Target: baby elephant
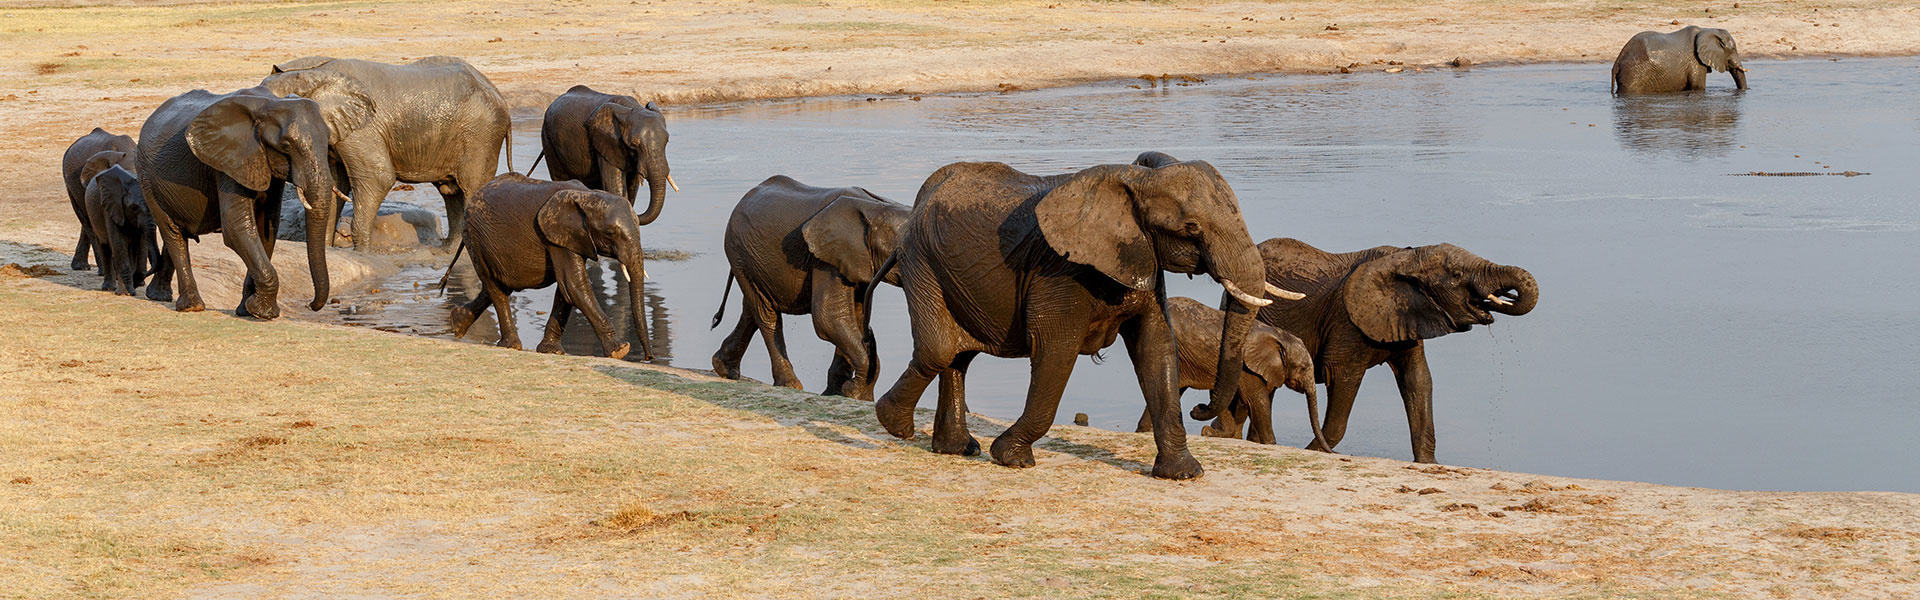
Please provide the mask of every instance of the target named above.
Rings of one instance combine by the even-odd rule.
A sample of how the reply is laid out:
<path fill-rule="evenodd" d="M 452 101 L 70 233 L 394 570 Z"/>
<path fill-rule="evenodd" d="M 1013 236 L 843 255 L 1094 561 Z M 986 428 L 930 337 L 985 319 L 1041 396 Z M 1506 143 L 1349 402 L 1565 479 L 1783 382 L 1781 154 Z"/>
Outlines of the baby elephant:
<path fill-rule="evenodd" d="M 776 385 L 802 388 L 788 360 L 781 328 L 781 314 L 811 314 L 816 335 L 837 347 L 824 393 L 871 401 L 878 360 L 873 335 L 867 324 L 866 287 L 874 283 L 872 273 L 898 247 L 899 231 L 912 209 L 856 187 L 827 188 L 808 186 L 786 176 L 773 176 L 749 191 L 740 201 L 729 219 L 723 244 L 731 269 L 729 282 L 738 281 L 743 293 L 741 320 L 712 358 L 716 375 L 739 379 L 739 364 L 752 335 L 757 329 L 769 351 Z M 717 328 L 725 309 L 725 291 L 722 304 L 712 320 Z M 884 281 L 898 285 L 897 276 L 890 274 Z"/>
<path fill-rule="evenodd" d="M 138 180 L 120 161 L 131 164 L 131 157 L 109 150 L 90 157 L 83 172 L 89 175 L 85 186 L 84 199 L 94 256 L 101 266 L 102 290 L 111 290 L 117 295 L 131 295 L 153 271 L 148 268 L 150 259 L 156 263 L 166 259 L 158 250 L 153 217 L 144 200 Z"/>
<path fill-rule="evenodd" d="M 63 178 L 72 209 L 81 225 L 78 240 L 70 266 L 74 270 L 89 269 L 88 254 L 95 246 L 85 204 L 85 194 L 87 183 L 99 170 L 84 173 L 86 164 L 99 152 L 119 152 L 126 159 L 113 161 L 130 171 L 137 171 L 132 158 L 135 154 L 137 146 L 133 138 L 123 135 L 116 135 L 96 127 L 90 133 L 77 139 L 64 153 L 61 164 Z"/>
<path fill-rule="evenodd" d="M 508 172 L 491 180 L 468 199 L 464 242 L 484 292 L 452 312 L 451 325 L 456 336 L 464 336 L 476 317 L 490 305 L 495 309 L 501 335 L 498 346 L 521 348 L 513 318 L 509 293 L 559 283 L 545 333 L 536 350 L 545 353 L 562 353 L 561 336 L 572 310 L 577 307 L 587 318 L 609 356 L 622 359 L 628 352 L 631 344 L 615 340 L 614 331 L 593 295 L 594 283 L 588 277 L 585 261 L 608 257 L 618 260 L 629 281 L 633 314 L 644 357 L 651 359 L 642 282 L 645 276 L 638 223 L 631 206 L 621 197 L 589 189 L 576 181 L 550 182 Z"/>
<path fill-rule="evenodd" d="M 1213 437 L 1240 438 L 1243 420 L 1250 415 L 1247 439 L 1257 443 L 1276 444 L 1272 428 L 1271 405 L 1275 390 L 1283 386 L 1306 395 L 1311 430 L 1319 437 L 1319 420 L 1313 361 L 1303 342 L 1293 334 L 1256 321 L 1244 342 L 1245 364 L 1239 389 L 1230 406 L 1223 408 L 1201 403 L 1189 415 L 1198 420 L 1216 419 L 1214 423 L 1202 429 L 1202 434 Z M 1168 311 L 1177 349 L 1180 389 L 1210 389 L 1215 379 L 1214 371 L 1219 350 L 1224 312 L 1190 298 L 1177 297 L 1168 299 Z M 1136 430 L 1142 432 L 1152 431 L 1148 415 L 1143 414 Z"/>
<path fill-rule="evenodd" d="M 1670 33 L 1647 31 L 1637 34 L 1627 42 L 1618 55 L 1612 69 L 1613 89 L 1617 94 L 1706 90 L 1706 75 L 1716 70 L 1730 73 L 1738 89 L 1747 89 L 1746 74 L 1732 36 L 1726 30 L 1689 26 Z"/>

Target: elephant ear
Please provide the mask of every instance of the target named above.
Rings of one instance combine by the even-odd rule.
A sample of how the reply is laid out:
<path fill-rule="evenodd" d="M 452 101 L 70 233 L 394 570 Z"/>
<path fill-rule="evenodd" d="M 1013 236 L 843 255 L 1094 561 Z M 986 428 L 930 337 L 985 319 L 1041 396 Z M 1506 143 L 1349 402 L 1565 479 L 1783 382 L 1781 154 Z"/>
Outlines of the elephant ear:
<path fill-rule="evenodd" d="M 801 232 L 811 254 L 817 259 L 829 264 L 847 280 L 856 284 L 870 283 L 876 266 L 868 238 L 870 224 L 865 209 L 870 200 L 843 194 L 818 211 L 802 225 Z"/>
<path fill-rule="evenodd" d="M 374 113 L 371 96 L 356 80 L 333 71 L 312 69 L 290 70 L 269 77 L 262 83 L 272 94 L 283 96 L 297 96 L 312 100 L 320 106 L 323 118 L 328 126 L 331 141 L 337 142 L 350 137 L 371 121 Z"/>
<path fill-rule="evenodd" d="M 597 249 L 588 227 L 588 214 L 603 214 L 607 209 L 607 200 L 593 191 L 568 189 L 555 192 L 537 212 L 536 223 L 541 236 L 547 243 L 565 248 L 577 254 L 588 257 L 597 256 Z"/>
<path fill-rule="evenodd" d="M 1152 290 L 1158 266 L 1152 242 L 1140 227 L 1135 214 L 1131 181 L 1139 179 L 1135 171 L 1143 167 L 1105 165 L 1080 172 L 1047 193 L 1035 206 L 1038 225 L 1051 248 L 1072 262 L 1092 267 L 1123 285 L 1136 290 Z"/>
<path fill-rule="evenodd" d="M 242 186 L 251 190 L 265 190 L 272 179 L 266 149 L 259 140 L 253 113 L 254 108 L 264 104 L 266 98 L 239 96 L 233 96 L 214 103 L 202 111 L 190 124 L 186 133 L 187 142 L 194 155 L 204 163 L 227 175 Z"/>
<path fill-rule="evenodd" d="M 121 164 L 125 159 L 127 153 L 116 151 L 103 151 L 90 156 L 83 165 L 79 175 L 82 183 L 92 181 L 94 177 L 104 172 L 109 168 Z"/>
<path fill-rule="evenodd" d="M 334 61 L 334 57 L 318 56 L 310 56 L 275 65 L 271 68 L 274 74 L 311 69 L 319 67 Z"/>
<path fill-rule="evenodd" d="M 1345 304 L 1351 320 L 1369 339 L 1380 342 L 1398 342 L 1436 338 L 1453 331 L 1452 322 L 1424 289 L 1420 279 L 1420 263 L 1423 259 L 1422 249 L 1408 248 L 1392 252 L 1361 264 L 1349 277 L 1344 287 Z"/>
<path fill-rule="evenodd" d="M 1696 59 L 1711 72 L 1716 70 L 1723 71 L 1728 70 L 1728 60 L 1731 42 L 1723 30 L 1707 29 L 1696 34 L 1694 40 L 1694 48 Z"/>
<path fill-rule="evenodd" d="M 1247 337 L 1244 355 L 1246 357 L 1245 368 L 1259 377 L 1270 385 L 1280 387 L 1286 385 L 1287 365 L 1285 361 L 1287 350 L 1277 330 L 1266 326 L 1256 325 Z"/>
<path fill-rule="evenodd" d="M 611 102 L 601 104 L 589 117 L 586 126 L 589 138 L 589 143 L 595 154 L 611 158 L 625 155 L 623 132 L 627 126 L 624 113 L 633 109 Z"/>

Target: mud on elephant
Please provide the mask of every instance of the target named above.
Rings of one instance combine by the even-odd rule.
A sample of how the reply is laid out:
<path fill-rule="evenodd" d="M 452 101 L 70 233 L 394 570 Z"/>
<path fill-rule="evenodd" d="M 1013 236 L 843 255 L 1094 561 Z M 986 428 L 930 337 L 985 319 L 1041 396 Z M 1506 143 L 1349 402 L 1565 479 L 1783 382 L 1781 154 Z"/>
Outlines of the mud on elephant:
<path fill-rule="evenodd" d="M 577 180 L 591 188 L 621 196 L 632 206 L 643 182 L 650 190 L 650 201 L 638 220 L 642 226 L 651 224 L 662 211 L 667 188 L 679 189 L 672 181 L 665 151 L 668 139 L 664 115 L 653 102 L 643 103 L 630 96 L 606 94 L 578 84 L 551 102 L 545 113 L 541 130 L 542 154 L 553 180 Z"/>
<path fill-rule="evenodd" d="M 1318 380 L 1327 385 L 1327 417 L 1312 448 L 1330 451 L 1342 440 L 1361 380 L 1370 367 L 1389 363 L 1396 378 L 1409 423 L 1415 461 L 1434 463 L 1435 438 L 1432 411 L 1432 384 L 1422 341 L 1494 322 L 1494 314 L 1527 315 L 1538 303 L 1538 287 L 1533 275 L 1518 267 L 1496 264 L 1451 244 L 1403 248 L 1387 246 L 1340 254 L 1329 253 L 1291 238 L 1273 238 L 1259 244 L 1268 282 L 1307 293 L 1307 301 L 1275 304 L 1260 311 L 1260 320 L 1297 335 L 1312 354 Z"/>
<path fill-rule="evenodd" d="M 1319 413 L 1312 359 L 1303 342 L 1292 334 L 1263 323 L 1255 323 L 1244 341 L 1244 365 L 1237 393 L 1229 405 L 1199 404 L 1189 414 L 1193 419 L 1215 421 L 1202 429 L 1202 434 L 1212 437 L 1240 438 L 1244 424 L 1247 439 L 1256 443 L 1275 444 L 1271 408 L 1275 390 L 1284 387 L 1305 395 L 1310 430 L 1319 438 Z M 1175 297 L 1168 300 L 1168 314 L 1177 345 L 1180 390 L 1209 389 L 1217 378 L 1213 371 L 1220 341 L 1219 335 L 1226 314 L 1191 298 Z M 1137 426 L 1137 432 L 1152 432 L 1150 415 L 1143 413 Z"/>
<path fill-rule="evenodd" d="M 1747 90 L 1746 70 L 1742 65 L 1736 45 L 1730 33 L 1723 29 L 1690 26 L 1668 33 L 1647 31 L 1637 34 L 1626 43 L 1617 56 L 1612 69 L 1612 89 L 1620 94 L 1706 90 L 1706 75 L 1717 70 L 1731 75 L 1738 89 Z"/>
<path fill-rule="evenodd" d="M 879 363 L 873 334 L 868 325 L 868 287 L 875 284 L 874 272 L 894 251 L 911 209 L 858 187 L 828 188 L 809 186 L 786 176 L 773 176 L 752 189 L 739 201 L 728 222 L 723 243 L 730 267 L 729 282 L 738 282 L 742 292 L 742 313 L 737 324 L 713 358 L 715 374 L 738 380 L 740 361 L 755 331 L 759 332 L 770 356 L 775 384 L 800 389 L 802 385 L 787 357 L 780 315 L 811 315 L 816 335 L 836 347 L 825 393 L 871 401 Z M 720 325 L 726 299 L 725 293 L 712 325 Z M 889 274 L 885 281 L 898 286 L 898 275 Z"/>
<path fill-rule="evenodd" d="M 617 260 L 628 281 L 636 330 L 644 357 L 651 359 L 642 282 L 645 276 L 638 224 L 630 207 L 621 198 L 571 182 L 550 182 L 508 172 L 481 187 L 471 198 L 472 217 L 466 223 L 468 237 L 465 244 L 483 291 L 465 305 L 454 308 L 450 324 L 457 337 L 461 337 L 488 306 L 494 307 L 501 335 L 497 346 L 521 348 L 509 296 L 516 291 L 558 284 L 544 337 L 537 348 L 542 353 L 562 353 L 561 338 L 573 309 L 578 308 L 590 323 L 608 356 L 621 359 L 630 351 L 630 344 L 616 339 L 615 331 L 594 295 L 586 264 L 604 256 Z"/>
<path fill-rule="evenodd" d="M 932 439 L 935 452 L 973 454 L 980 449 L 967 427 L 963 377 L 977 354 L 1030 358 L 1032 376 L 1023 415 L 991 445 L 992 460 L 1006 466 L 1033 466 L 1032 445 L 1049 430 L 1078 355 L 1095 353 L 1124 337 L 1154 426 L 1157 454 L 1152 474 L 1178 480 L 1201 476 L 1202 467 L 1188 451 L 1179 410 L 1174 339 L 1168 319 L 1163 273 L 1210 274 L 1224 286 L 1222 339 L 1244 339 L 1254 320 L 1252 311 L 1268 304 L 1260 259 L 1247 233 L 1234 192 L 1217 170 L 1203 161 L 1183 162 L 1150 151 L 1131 165 L 1104 165 L 1062 175 L 1033 176 L 1001 163 L 956 163 L 937 170 L 921 188 L 898 249 L 880 271 L 897 268 L 907 300 L 914 345 L 910 366 L 875 406 L 878 420 L 893 436 L 915 437 L 913 410 L 926 386 L 937 376 L 941 382 Z M 1243 345 L 1221 344 L 1212 398 L 1226 407 L 1239 388 Z M 1277 296 L 1299 295 L 1271 288 Z"/>

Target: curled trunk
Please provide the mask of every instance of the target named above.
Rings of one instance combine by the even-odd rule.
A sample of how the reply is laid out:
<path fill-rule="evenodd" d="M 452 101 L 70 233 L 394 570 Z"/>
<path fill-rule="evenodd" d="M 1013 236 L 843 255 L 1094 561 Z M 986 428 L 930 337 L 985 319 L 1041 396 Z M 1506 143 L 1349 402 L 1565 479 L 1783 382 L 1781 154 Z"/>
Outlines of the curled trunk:
<path fill-rule="evenodd" d="M 668 167 L 664 159 L 660 158 L 656 156 L 646 159 L 647 165 L 643 171 L 650 195 L 647 209 L 638 216 L 638 223 L 643 226 L 652 223 L 662 211 L 667 190 Z"/>
<path fill-rule="evenodd" d="M 1494 269 L 1491 279 L 1496 289 L 1494 293 L 1498 295 L 1511 291 L 1514 295 L 1511 305 L 1493 305 L 1489 309 L 1504 314 L 1518 316 L 1527 314 L 1536 306 L 1538 290 L 1537 283 L 1532 275 L 1525 270 L 1514 266 L 1499 266 Z"/>

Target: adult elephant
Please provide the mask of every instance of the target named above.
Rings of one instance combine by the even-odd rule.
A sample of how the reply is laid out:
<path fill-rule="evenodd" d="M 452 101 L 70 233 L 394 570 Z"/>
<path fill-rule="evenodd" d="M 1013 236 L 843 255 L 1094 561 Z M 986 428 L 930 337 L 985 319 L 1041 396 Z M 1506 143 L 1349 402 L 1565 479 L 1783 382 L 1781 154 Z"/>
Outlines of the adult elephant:
<path fill-rule="evenodd" d="M 1614 63 L 1612 71 L 1612 89 L 1620 94 L 1706 90 L 1706 74 L 1716 71 L 1729 72 L 1738 89 L 1747 89 L 1746 70 L 1741 64 L 1735 41 L 1728 31 L 1723 29 L 1689 26 L 1670 33 L 1647 31 L 1635 35 L 1623 46 Z"/>
<path fill-rule="evenodd" d="M 542 156 L 547 160 L 549 173 L 554 180 L 577 180 L 590 187 L 622 197 L 632 206 L 643 181 L 650 189 L 649 205 L 639 216 L 640 225 L 651 224 L 662 211 L 667 187 L 679 188 L 672 181 L 665 151 L 668 138 L 664 117 L 657 105 L 651 102 L 643 104 L 631 96 L 604 94 L 583 85 L 576 85 L 550 103 L 545 113 L 542 126 Z"/>
<path fill-rule="evenodd" d="M 1297 336 L 1264 323 L 1255 323 L 1244 340 L 1243 363 L 1238 393 L 1230 405 L 1199 404 L 1188 414 L 1196 420 L 1214 420 L 1200 432 L 1211 437 L 1240 438 L 1242 426 L 1246 425 L 1246 439 L 1257 443 L 1275 444 L 1271 413 L 1273 397 L 1277 389 L 1284 387 L 1303 394 L 1306 399 L 1310 429 L 1319 437 L 1319 412 L 1311 353 Z M 1219 336 L 1226 314 L 1191 298 L 1175 297 L 1168 301 L 1168 315 L 1175 339 L 1179 366 L 1179 387 L 1181 392 L 1190 389 L 1209 389 L 1218 376 L 1213 371 L 1221 342 Z M 1142 413 L 1136 432 L 1152 431 L 1150 414 Z"/>
<path fill-rule="evenodd" d="M 743 294 L 741 318 L 712 359 L 716 374 L 738 380 L 741 359 L 754 332 L 758 330 L 769 353 L 776 385 L 802 389 L 786 353 L 780 315 L 811 315 L 816 335 L 836 347 L 825 393 L 872 401 L 879 360 L 871 329 L 867 327 L 866 287 L 874 284 L 873 273 L 898 246 L 899 233 L 911 209 L 858 187 L 829 188 L 809 186 L 784 175 L 773 176 L 756 186 L 743 197 L 729 218 L 723 243 L 730 267 L 728 283 L 738 282 Z M 723 291 L 722 305 L 713 318 L 715 328 L 721 323 L 726 299 Z M 890 274 L 885 281 L 898 286 L 898 277 Z"/>
<path fill-rule="evenodd" d="M 185 240 L 217 231 L 247 266 L 242 302 L 235 313 L 266 319 L 277 318 L 279 281 L 271 260 L 285 183 L 294 183 L 307 213 L 307 255 L 315 290 L 310 309 L 319 310 L 330 296 L 325 241 L 330 237 L 336 185 L 326 162 L 329 132 L 319 104 L 307 98 L 281 98 L 262 86 L 224 94 L 195 90 L 165 101 L 144 123 L 138 145 L 139 182 L 170 263 L 160 263 L 146 292 L 149 299 L 175 302 L 176 311 L 203 311 Z M 179 298 L 175 300 L 168 279 L 178 269 Z"/>
<path fill-rule="evenodd" d="M 86 186 L 92 175 L 83 176 L 82 170 L 89 159 L 101 152 L 118 152 L 127 160 L 118 162 L 130 163 L 136 151 L 136 145 L 133 139 L 124 135 L 116 135 L 96 126 L 91 132 L 75 141 L 64 153 L 61 164 L 62 175 L 72 208 L 80 224 L 78 240 L 70 265 L 71 270 L 89 270 L 88 253 L 94 244 L 92 228 L 89 222 L 85 201 Z M 133 165 L 127 163 L 126 168 L 135 169 Z"/>
<path fill-rule="evenodd" d="M 501 336 L 498 345 L 518 349 L 520 345 L 508 295 L 516 291 L 558 284 L 544 337 L 537 350 L 544 353 L 562 353 L 561 338 L 572 311 L 576 307 L 585 315 L 609 356 L 623 359 L 631 345 L 615 339 L 613 328 L 600 308 L 584 263 L 605 256 L 618 260 L 627 276 L 637 337 L 641 340 L 643 356 L 652 360 L 644 308 L 643 281 L 645 274 L 639 228 L 630 207 L 617 197 L 589 189 L 575 181 L 552 182 L 509 173 L 497 177 L 473 195 L 474 218 L 469 221 L 467 246 L 483 292 L 451 313 L 451 324 L 456 337 L 463 337 L 477 316 L 489 306 L 494 307 Z"/>
<path fill-rule="evenodd" d="M 261 84 L 277 95 L 296 95 L 314 100 L 322 106 L 331 135 L 333 157 L 345 171 L 346 187 L 355 207 L 351 231 L 355 250 L 371 251 L 373 223 L 385 198 L 396 182 L 434 184 L 445 200 L 449 231 L 444 247 L 451 248 L 459 243 L 465 217 L 465 196 L 494 177 L 511 125 L 506 102 L 487 78 L 461 58 L 439 56 L 426 57 L 404 65 L 316 56 L 277 65 Z"/>
<path fill-rule="evenodd" d="M 1422 341 L 1494 322 L 1493 313 L 1524 316 L 1536 306 L 1539 286 L 1529 272 L 1518 267 L 1496 264 L 1451 244 L 1411 247 L 1384 246 L 1350 253 L 1331 254 L 1289 237 L 1262 241 L 1258 249 L 1265 263 L 1267 282 L 1308 293 L 1308 301 L 1272 305 L 1259 312 L 1262 321 L 1298 335 L 1313 355 L 1318 380 L 1327 385 L 1327 416 L 1318 438 L 1309 448 L 1330 451 L 1341 441 L 1361 380 L 1369 368 L 1386 362 L 1394 371 L 1409 423 L 1415 461 L 1434 463 L 1435 437 L 1432 416 L 1432 384 Z"/>
<path fill-rule="evenodd" d="M 963 378 L 972 359 L 982 352 L 1001 357 L 1030 357 L 1032 376 L 1023 415 L 994 441 L 990 452 L 995 463 L 1019 468 L 1034 465 L 1031 445 L 1049 430 L 1077 356 L 1100 351 L 1123 337 L 1151 416 L 1157 450 L 1153 476 L 1182 480 L 1202 475 L 1202 467 L 1188 451 L 1179 411 L 1175 341 L 1169 324 L 1163 272 L 1211 275 L 1224 285 L 1222 339 L 1244 339 L 1254 320 L 1253 310 L 1268 304 L 1267 291 L 1286 298 L 1299 295 L 1261 284 L 1261 262 L 1245 228 L 1235 195 L 1221 175 L 1206 162 L 1180 162 L 1151 151 L 1131 165 L 1103 165 L 1064 175 L 1033 176 L 996 162 L 955 163 L 937 170 L 921 187 L 898 250 L 879 271 L 896 268 L 907 299 L 914 343 L 910 366 L 875 406 L 878 419 L 890 434 L 910 440 L 915 434 L 913 410 L 926 386 L 937 376 L 942 380 L 932 445 L 935 452 L 974 455 L 980 448 L 967 429 Z M 1212 399 L 1226 407 L 1238 388 L 1242 366 L 1242 344 L 1221 344 Z"/>

